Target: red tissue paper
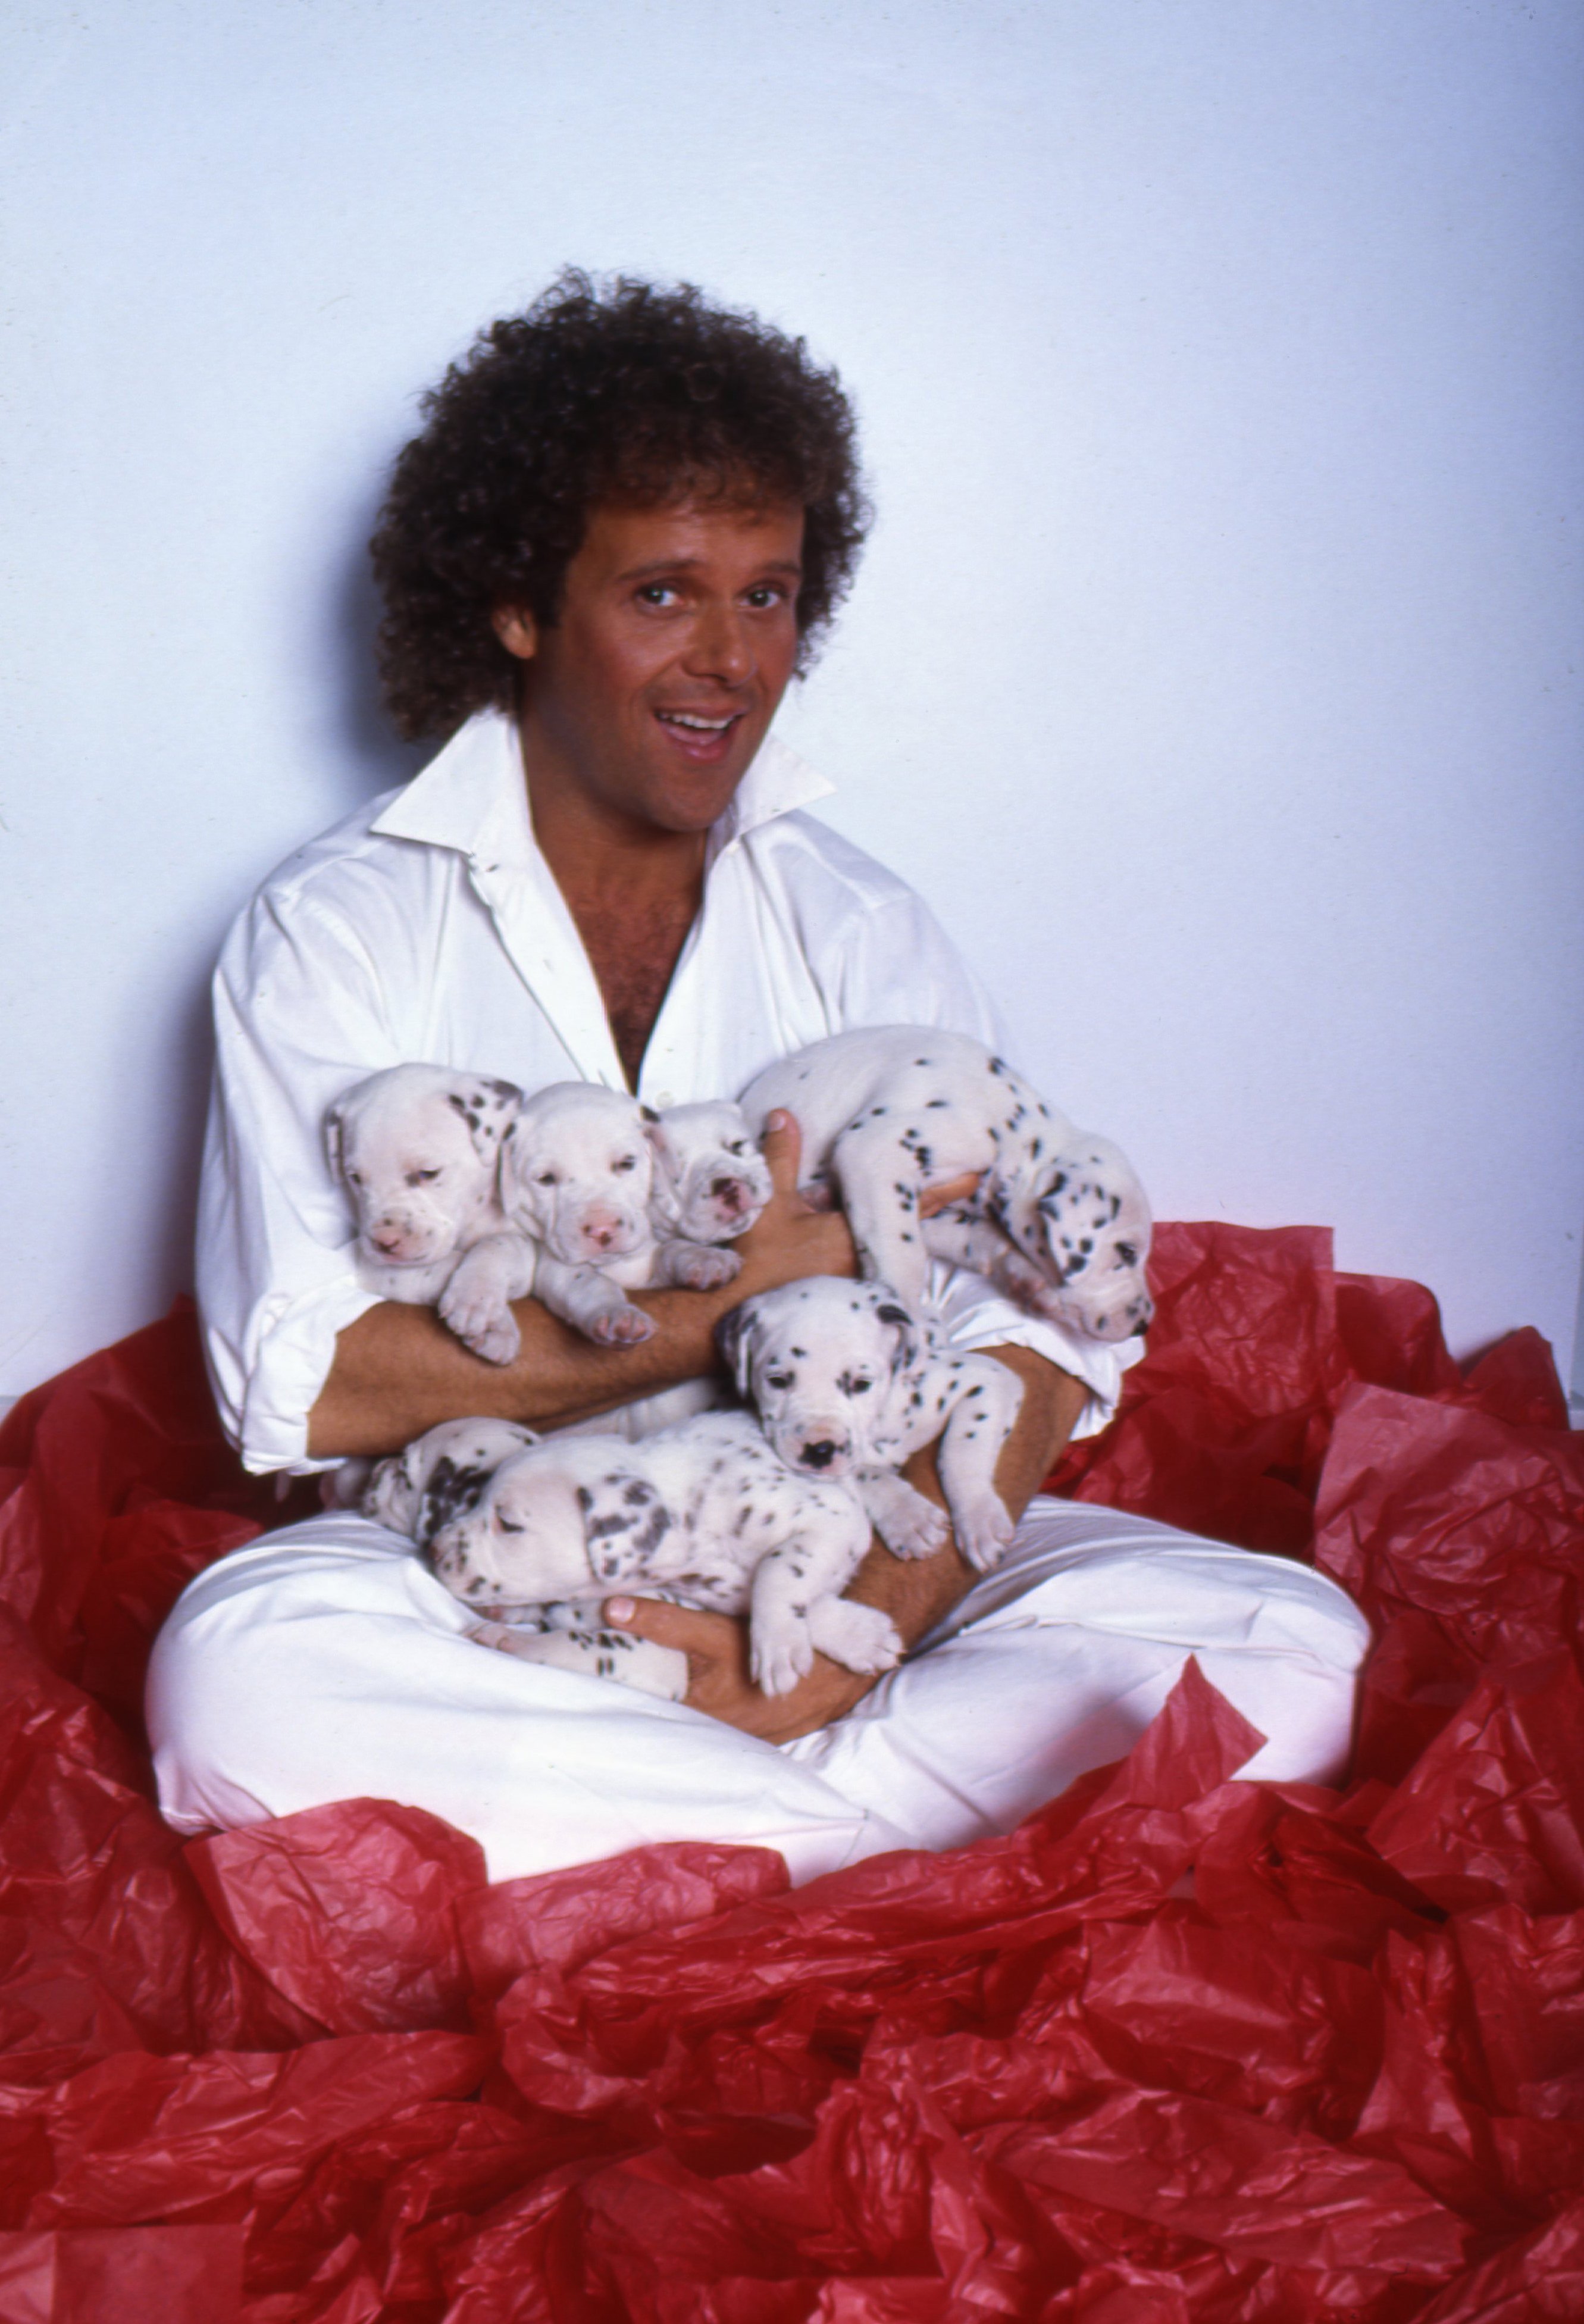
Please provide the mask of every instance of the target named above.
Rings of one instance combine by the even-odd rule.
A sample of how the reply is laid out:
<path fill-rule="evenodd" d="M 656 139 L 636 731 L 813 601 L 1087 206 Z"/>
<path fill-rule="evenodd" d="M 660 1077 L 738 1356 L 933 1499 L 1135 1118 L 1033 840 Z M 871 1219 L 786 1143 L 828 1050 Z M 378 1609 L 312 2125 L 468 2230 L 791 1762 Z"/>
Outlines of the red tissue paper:
<path fill-rule="evenodd" d="M 1347 1789 L 1237 1782 L 1250 1730 L 1193 1665 L 1126 1762 L 1087 1775 L 1008 1837 L 951 1854 L 896 1853 L 792 1892 L 773 1852 L 685 1844 L 491 1888 L 475 1844 L 419 1809 L 364 1799 L 184 1845 L 157 1817 L 138 1711 L 148 1644 L 186 1580 L 216 1556 L 316 1504 L 244 1477 L 217 1431 L 187 1307 L 23 1398 L 0 1439 L 0 2324 L 906 2324 L 1018 2319 L 1043 2324 L 1518 2324 L 1584 2317 L 1584 1687 L 1579 1655 L 1584 1463 L 1543 1342 L 1518 1332 L 1465 1370 L 1450 1358 L 1427 1291 L 1333 1272 L 1323 1232 L 1164 1226 L 1151 1267 L 1161 1313 L 1113 1427 L 1068 1453 L 1054 1488 L 1321 1564 L 1364 1605 L 1377 1633 Z"/>

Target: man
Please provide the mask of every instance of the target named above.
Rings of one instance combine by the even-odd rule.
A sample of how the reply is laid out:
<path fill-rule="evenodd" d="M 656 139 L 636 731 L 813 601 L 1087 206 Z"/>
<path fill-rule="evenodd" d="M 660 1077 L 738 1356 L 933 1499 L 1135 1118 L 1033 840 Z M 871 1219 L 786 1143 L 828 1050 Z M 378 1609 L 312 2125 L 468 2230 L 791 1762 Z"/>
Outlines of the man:
<path fill-rule="evenodd" d="M 425 1311 L 375 1302 L 350 1273 L 348 1222 L 317 1144 L 325 1107 L 376 1067 L 418 1058 L 502 1074 L 530 1088 L 572 1077 L 630 1085 L 656 1105 L 736 1093 L 771 1057 L 850 1025 L 930 1022 L 994 1038 L 988 1005 L 916 898 L 801 810 L 825 788 L 768 735 L 774 710 L 851 576 L 863 517 L 846 401 L 797 345 L 686 292 L 566 278 L 525 317 L 496 325 L 428 402 L 427 429 L 402 456 L 375 541 L 387 695 L 407 732 L 457 731 L 423 775 L 282 866 L 230 940 L 216 986 L 219 1061 L 200 1232 L 200 1296 L 219 1400 L 252 1466 L 299 1468 L 395 1449 L 441 1418 L 488 1412 L 549 1427 L 708 1370 L 718 1316 L 752 1290 L 853 1267 L 844 1223 L 797 1201 L 796 1126 L 769 1138 L 776 1197 L 741 1245 L 743 1273 L 728 1292 L 640 1294 L 657 1329 L 637 1348 L 595 1349 L 527 1300 L 515 1363 L 483 1366 Z M 1322 1775 L 1343 1752 L 1363 1625 L 1319 1578 L 1100 1512 L 1050 1504 L 982 1583 L 952 1551 L 911 1565 L 874 1548 L 853 1588 L 930 1649 L 876 1686 L 825 1662 L 773 1702 L 747 1683 L 740 1625 L 655 1603 L 611 1601 L 612 1621 L 689 1653 L 688 1705 L 662 1707 L 594 1682 L 492 1657 L 462 1636 L 465 1618 L 401 1544 L 359 1518 L 328 1517 L 226 1559 L 187 1593 L 156 1652 L 149 1703 L 165 1812 L 185 1828 L 242 1821 L 361 1791 L 414 1801 L 478 1833 L 496 1877 L 666 1836 L 765 1840 L 803 1874 L 904 1840 L 940 1845 L 1006 1824 L 1132 1738 L 1191 1652 L 1272 1738 L 1261 1771 Z M 997 1481 L 1020 1513 L 1074 1425 L 1104 1418 L 1123 1358 L 1034 1321 L 944 1268 L 934 1288 L 944 1329 L 1018 1371 L 1024 1404 Z M 913 1480 L 939 1495 L 926 1456 Z"/>

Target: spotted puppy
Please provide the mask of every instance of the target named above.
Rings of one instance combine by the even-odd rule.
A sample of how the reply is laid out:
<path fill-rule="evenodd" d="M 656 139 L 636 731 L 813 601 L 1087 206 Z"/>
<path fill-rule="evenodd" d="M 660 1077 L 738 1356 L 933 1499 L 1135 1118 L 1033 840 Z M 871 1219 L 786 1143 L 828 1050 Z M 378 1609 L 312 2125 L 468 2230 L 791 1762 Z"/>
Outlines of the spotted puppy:
<path fill-rule="evenodd" d="M 741 1108 L 726 1101 L 671 1107 L 647 1123 L 655 1166 L 649 1209 L 658 1236 L 714 1246 L 741 1234 L 755 1222 L 770 1199 L 772 1185 L 769 1167 L 751 1135 Z"/>
<path fill-rule="evenodd" d="M 901 1640 L 887 1615 L 839 1596 L 870 1545 L 870 1522 L 858 1499 L 841 1485 L 792 1471 L 777 1456 L 751 1415 L 705 1414 L 634 1444 L 624 1439 L 585 1435 L 555 1438 L 528 1448 L 498 1469 L 474 1506 L 437 1531 L 429 1545 L 434 1571 L 464 1604 L 482 1609 L 503 1602 L 595 1601 L 613 1590 L 659 1592 L 695 1606 L 750 1618 L 750 1667 L 766 1694 L 783 1694 L 809 1669 L 816 1648 L 857 1672 L 874 1673 L 892 1667 L 901 1654 Z"/>
<path fill-rule="evenodd" d="M 1130 1166 L 1112 1141 L 1076 1128 L 1044 1102 L 1015 1070 L 969 1036 L 894 1026 L 844 1033 L 815 1044 L 760 1074 L 743 1095 L 743 1109 L 756 1134 L 773 1107 L 791 1111 L 802 1130 L 805 1168 L 847 1212 L 865 1277 L 889 1283 L 908 1303 L 922 1299 L 932 1255 L 967 1266 L 1035 1313 L 1102 1342 L 1118 1342 L 1147 1327 L 1154 1310 L 1144 1272 L 1152 1227 L 1147 1199 Z M 925 1190 L 969 1173 L 981 1174 L 976 1194 L 926 1222 L 919 1217 Z"/>
<path fill-rule="evenodd" d="M 640 1342 L 653 1333 L 652 1320 L 623 1296 L 626 1290 L 668 1285 L 704 1290 L 732 1281 L 742 1264 L 739 1256 L 677 1226 L 657 1231 L 651 1210 L 655 1176 L 654 1131 L 661 1120 L 626 1093 L 588 1083 L 552 1084 L 521 1104 L 502 1152 L 501 1198 L 513 1227 L 538 1246 L 534 1294 L 554 1313 L 597 1342 L 618 1345 Z M 739 1183 L 749 1189 L 756 1183 L 745 1175 Z M 732 1232 L 750 1222 L 745 1213 Z"/>
<path fill-rule="evenodd" d="M 522 1099 L 515 1084 L 492 1077 L 417 1062 L 382 1071 L 357 1083 L 329 1110 L 325 1126 L 330 1161 L 350 1194 L 356 1220 L 355 1264 L 360 1281 L 384 1298 L 405 1304 L 437 1305 L 442 1319 L 475 1353 L 495 1363 L 510 1362 L 519 1351 L 519 1334 L 508 1302 L 532 1290 L 536 1259 L 532 1245 L 511 1230 L 498 1200 L 498 1159 Z"/>
<path fill-rule="evenodd" d="M 857 1494 L 888 1548 L 904 1559 L 927 1555 L 945 1542 L 947 1517 L 895 1471 L 912 1453 L 938 1439 L 937 1468 L 951 1515 L 951 1530 L 966 1558 L 981 1572 L 997 1563 L 1015 1526 L 994 1483 L 997 1462 L 1021 1406 L 1022 1384 L 1009 1369 L 985 1356 L 953 1356 L 937 1349 L 917 1320 L 884 1285 L 815 1277 L 756 1296 L 724 1317 L 716 1336 L 741 1395 L 754 1405 L 769 1442 L 790 1471 L 843 1481 Z"/>
<path fill-rule="evenodd" d="M 426 1554 L 437 1534 L 476 1507 L 492 1478 L 503 1462 L 541 1440 L 518 1424 L 480 1416 L 442 1423 L 373 1469 L 362 1497 L 363 1514 L 410 1538 Z M 476 1641 L 530 1662 L 611 1678 L 665 1700 L 681 1700 L 689 1678 L 686 1655 L 600 1625 L 588 1604 L 517 1605 L 502 1600 L 483 1610 L 467 1635 Z"/>

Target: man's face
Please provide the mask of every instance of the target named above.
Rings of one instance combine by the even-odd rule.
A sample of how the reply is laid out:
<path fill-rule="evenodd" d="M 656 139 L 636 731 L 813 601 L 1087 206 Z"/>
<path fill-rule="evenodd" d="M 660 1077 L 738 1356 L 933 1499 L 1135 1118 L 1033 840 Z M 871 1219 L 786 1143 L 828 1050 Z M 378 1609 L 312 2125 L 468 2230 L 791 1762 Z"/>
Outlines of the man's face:
<path fill-rule="evenodd" d="M 724 809 L 759 748 L 794 669 L 798 641 L 796 613 L 804 520 L 802 508 L 783 503 L 748 506 L 686 500 L 647 508 L 608 503 L 593 511 L 583 543 L 566 569 L 562 606 L 555 627 L 541 627 L 526 613 L 502 608 L 494 618 L 502 643 L 527 664 L 521 715 L 525 757 L 537 810 L 553 790 L 559 804 L 591 811 L 598 822 L 678 834 L 704 832 Z"/>

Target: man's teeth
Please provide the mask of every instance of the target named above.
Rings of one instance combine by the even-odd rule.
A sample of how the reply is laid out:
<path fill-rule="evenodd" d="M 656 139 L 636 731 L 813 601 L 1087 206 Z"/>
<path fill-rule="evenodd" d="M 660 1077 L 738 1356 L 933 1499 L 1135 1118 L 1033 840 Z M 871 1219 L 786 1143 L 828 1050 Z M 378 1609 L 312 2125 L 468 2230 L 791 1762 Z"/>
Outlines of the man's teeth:
<path fill-rule="evenodd" d="M 680 713 L 662 712 L 658 714 L 663 722 L 681 725 L 695 731 L 709 733 L 723 732 L 734 722 L 732 715 L 713 719 Z"/>

